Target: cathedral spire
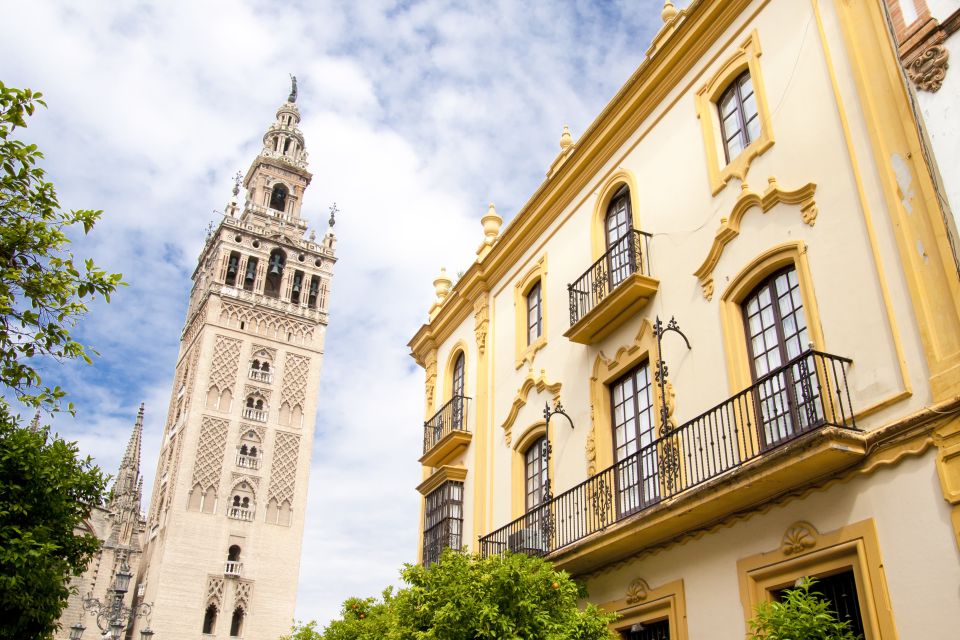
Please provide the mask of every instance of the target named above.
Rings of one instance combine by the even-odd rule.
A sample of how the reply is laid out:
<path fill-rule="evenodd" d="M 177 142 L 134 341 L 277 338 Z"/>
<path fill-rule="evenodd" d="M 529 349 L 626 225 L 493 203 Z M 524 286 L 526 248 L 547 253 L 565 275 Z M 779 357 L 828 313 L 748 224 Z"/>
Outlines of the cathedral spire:
<path fill-rule="evenodd" d="M 137 505 L 135 509 L 139 510 L 139 500 L 136 500 L 137 487 L 140 480 L 140 462 L 144 409 L 145 404 L 141 403 L 136 420 L 115 480 L 110 501 L 111 507 L 118 507 L 128 503 Z"/>

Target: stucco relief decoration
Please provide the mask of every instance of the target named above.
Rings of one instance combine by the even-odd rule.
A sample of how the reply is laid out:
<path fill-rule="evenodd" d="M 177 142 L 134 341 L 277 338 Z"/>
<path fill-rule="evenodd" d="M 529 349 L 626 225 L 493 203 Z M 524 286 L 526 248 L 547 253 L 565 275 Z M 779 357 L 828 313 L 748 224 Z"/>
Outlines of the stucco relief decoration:
<path fill-rule="evenodd" d="M 299 406 L 303 408 L 305 400 L 310 359 L 306 357 L 287 353 L 284 363 L 284 372 L 281 390 L 281 405 L 286 404 L 290 407 Z"/>
<path fill-rule="evenodd" d="M 271 390 L 251 385 L 244 385 L 244 397 L 248 397 L 252 395 L 261 397 L 269 403 L 272 394 Z"/>
<path fill-rule="evenodd" d="M 195 386 L 197 367 L 199 362 L 200 350 L 198 346 L 195 346 L 190 357 L 190 363 L 188 366 L 188 382 L 187 380 L 184 400 L 183 411 L 186 412 L 190 407 Z"/>
<path fill-rule="evenodd" d="M 224 591 L 224 580 L 222 577 L 214 576 L 209 576 L 207 585 L 206 594 L 205 605 L 208 606 L 212 604 L 219 609 L 222 608 Z"/>
<path fill-rule="evenodd" d="M 629 605 L 640 603 L 646 600 L 651 589 L 648 583 L 642 578 L 635 578 L 629 585 L 626 592 L 626 603 Z"/>
<path fill-rule="evenodd" d="M 312 340 L 314 328 L 310 325 L 293 319 L 266 311 L 262 309 L 238 305 L 225 300 L 222 303 L 220 317 L 221 321 L 231 326 L 239 326 L 242 321 L 248 330 L 269 337 L 279 337 L 284 338 L 289 334 L 301 342 Z"/>
<path fill-rule="evenodd" d="M 434 401 L 436 380 L 437 376 L 437 365 L 436 352 L 432 351 L 428 356 L 425 363 L 425 398 L 428 411 L 432 409 Z"/>
<path fill-rule="evenodd" d="M 201 423 L 201 431 L 197 451 L 197 457 L 194 469 L 192 486 L 200 486 L 204 491 L 211 487 L 218 488 L 220 480 L 229 421 L 204 416 Z"/>
<path fill-rule="evenodd" d="M 239 432 L 241 435 L 245 434 L 250 431 L 254 431 L 259 439 L 261 443 L 265 441 L 265 428 L 261 425 L 256 425 L 244 423 L 241 423 Z"/>
<path fill-rule="evenodd" d="M 189 346 L 197 334 L 204 325 L 206 321 L 206 316 L 207 310 L 205 302 L 204 302 L 188 323 L 183 332 L 181 338 L 181 344 Z"/>
<path fill-rule="evenodd" d="M 239 364 L 239 359 L 241 344 L 241 340 L 218 335 L 215 342 L 213 359 L 211 365 L 209 388 L 215 388 L 221 392 L 228 389 L 232 390 L 236 382 Z"/>
<path fill-rule="evenodd" d="M 808 522 L 804 521 L 798 521 L 790 526 L 784 533 L 781 544 L 781 550 L 784 555 L 791 555 L 801 553 L 815 546 L 816 542 L 816 538 L 819 534 L 816 528 Z"/>
<path fill-rule="evenodd" d="M 527 377 L 521 385 L 513 402 L 506 420 L 501 424 L 504 431 L 505 441 L 508 446 L 512 446 L 512 427 L 518 416 L 520 411 L 527 402 L 528 394 L 535 388 L 539 394 L 547 391 L 553 395 L 555 400 L 558 398 L 561 387 L 561 383 L 551 383 L 547 381 L 545 370 L 541 369 L 539 377 L 534 377 L 533 373 L 529 372 Z"/>
<path fill-rule="evenodd" d="M 596 440 L 594 430 L 591 428 L 587 435 L 585 446 L 585 455 L 587 463 L 587 469 L 588 477 L 591 477 L 596 474 L 596 458 L 597 454 L 596 447 Z M 591 416 L 593 412 L 593 409 L 591 405 Z M 593 418 L 591 418 L 591 422 L 593 422 Z"/>
<path fill-rule="evenodd" d="M 949 51 L 941 44 L 935 44 L 926 48 L 909 63 L 906 68 L 907 73 L 918 89 L 929 92 L 937 92 L 942 86 L 948 66 Z"/>
<path fill-rule="evenodd" d="M 742 220 L 748 211 L 755 207 L 759 207 L 764 214 L 779 204 L 799 205 L 802 222 L 811 227 L 815 224 L 819 211 L 814 198 L 817 184 L 809 183 L 795 190 L 782 190 L 774 177 L 769 177 L 767 188 L 762 194 L 752 190 L 745 182 L 741 186 L 741 191 L 728 217 L 722 219 L 707 256 L 701 265 L 693 274 L 700 282 L 704 298 L 711 301 L 714 291 L 713 274 L 726 246 L 739 235 Z"/>
<path fill-rule="evenodd" d="M 475 333 L 477 347 L 480 354 L 484 354 L 486 345 L 489 319 L 488 303 L 485 295 L 474 303 Z"/>
<path fill-rule="evenodd" d="M 276 437 L 276 443 L 271 470 L 271 475 L 267 499 L 276 499 L 277 503 L 282 504 L 285 500 L 292 504 L 294 495 L 300 437 L 295 434 L 279 432 Z"/>
<path fill-rule="evenodd" d="M 234 601 L 236 606 L 245 608 L 243 610 L 249 610 L 253 587 L 253 582 L 246 580 L 237 580 L 236 589 Z"/>
<path fill-rule="evenodd" d="M 241 473 L 233 472 L 231 475 L 231 485 L 234 489 L 240 482 L 245 482 L 251 485 L 255 488 L 259 488 L 260 477 L 247 475 Z"/>

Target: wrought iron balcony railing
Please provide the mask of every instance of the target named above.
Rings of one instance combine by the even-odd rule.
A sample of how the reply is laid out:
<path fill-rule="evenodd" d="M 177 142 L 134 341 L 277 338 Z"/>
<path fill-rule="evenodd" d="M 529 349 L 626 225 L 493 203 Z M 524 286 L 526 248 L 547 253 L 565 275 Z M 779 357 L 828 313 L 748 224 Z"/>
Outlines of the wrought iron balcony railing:
<path fill-rule="evenodd" d="M 805 434 L 828 426 L 855 429 L 844 365 L 853 363 L 849 359 L 815 351 L 807 351 L 726 401 L 680 426 L 665 433 L 627 457 L 501 528 L 480 539 L 481 553 L 487 555 L 507 550 L 535 555 L 546 555 L 605 529 L 612 524 L 637 515 L 665 500 L 690 490 L 762 456 Z"/>
<path fill-rule="evenodd" d="M 424 423 L 424 446 L 423 451 L 425 455 L 447 435 L 455 431 L 467 432 L 467 408 L 469 397 L 456 395 L 439 409 L 436 414 Z"/>
<path fill-rule="evenodd" d="M 570 326 L 574 325 L 591 311 L 623 282 L 636 272 L 650 276 L 649 251 L 649 241 L 651 234 L 634 229 L 618 240 L 582 275 L 573 283 L 568 286 L 569 298 Z"/>

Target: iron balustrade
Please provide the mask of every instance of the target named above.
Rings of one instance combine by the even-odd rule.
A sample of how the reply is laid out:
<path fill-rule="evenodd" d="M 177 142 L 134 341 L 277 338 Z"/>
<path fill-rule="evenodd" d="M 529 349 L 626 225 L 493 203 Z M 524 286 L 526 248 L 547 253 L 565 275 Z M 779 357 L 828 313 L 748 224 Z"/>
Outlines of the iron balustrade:
<path fill-rule="evenodd" d="M 604 254 L 572 284 L 568 285 L 570 320 L 570 326 L 574 325 L 591 311 L 623 282 L 636 272 L 650 276 L 649 249 L 649 240 L 652 235 L 632 228 L 628 233 L 612 244 Z"/>
<path fill-rule="evenodd" d="M 572 544 L 615 523 L 643 512 L 667 498 L 671 498 L 739 467 L 803 435 L 829 426 L 856 429 L 846 377 L 846 365 L 853 363 L 850 359 L 815 351 L 807 351 L 756 381 L 753 385 L 675 429 L 661 430 L 660 435 L 631 454 L 571 489 L 546 502 L 505 526 L 480 539 L 481 554 L 487 555 L 507 550 L 542 556 Z"/>
<path fill-rule="evenodd" d="M 467 404 L 470 398 L 465 396 L 455 395 L 452 399 L 442 406 L 436 414 L 424 423 L 424 444 L 423 453 L 425 454 L 442 440 L 445 436 L 454 431 L 467 432 Z"/>

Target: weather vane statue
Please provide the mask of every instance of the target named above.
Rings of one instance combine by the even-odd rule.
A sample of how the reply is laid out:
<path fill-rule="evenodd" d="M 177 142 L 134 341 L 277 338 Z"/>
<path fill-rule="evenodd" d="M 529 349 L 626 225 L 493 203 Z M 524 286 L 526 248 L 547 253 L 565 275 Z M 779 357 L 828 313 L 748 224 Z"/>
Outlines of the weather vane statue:
<path fill-rule="evenodd" d="M 288 102 L 295 103 L 297 98 L 298 93 L 296 76 L 290 73 L 291 83 L 291 91 L 288 97 Z"/>

